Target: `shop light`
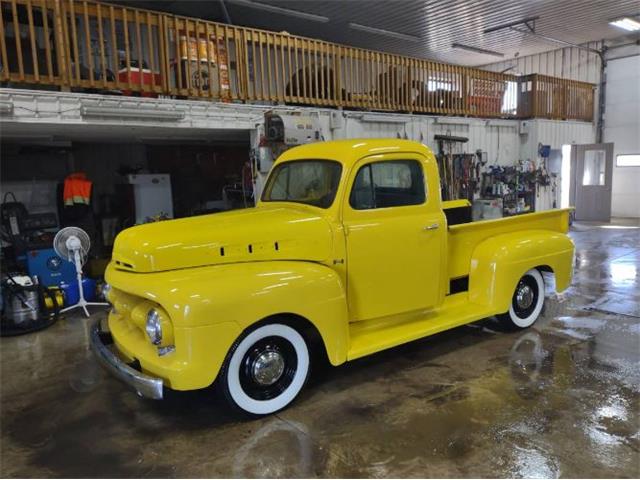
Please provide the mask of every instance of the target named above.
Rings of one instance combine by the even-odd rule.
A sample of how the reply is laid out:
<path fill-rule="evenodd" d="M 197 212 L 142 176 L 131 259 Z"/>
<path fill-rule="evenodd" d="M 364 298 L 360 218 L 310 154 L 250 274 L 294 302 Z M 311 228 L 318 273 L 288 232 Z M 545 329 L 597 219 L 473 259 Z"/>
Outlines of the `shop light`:
<path fill-rule="evenodd" d="M 406 124 L 408 121 L 408 119 L 401 117 L 394 116 L 390 116 L 386 114 L 362 114 L 359 118 L 362 122 L 369 123 L 388 123 Z"/>
<path fill-rule="evenodd" d="M 13 103 L 11 102 L 0 102 L 0 114 L 4 114 L 9 115 L 13 113 Z"/>
<path fill-rule="evenodd" d="M 142 119 L 162 121 L 175 121 L 183 119 L 185 115 L 183 111 L 169 110 L 163 110 L 139 108 L 140 109 L 100 106 L 81 106 L 81 115 L 84 117 L 99 117 L 129 119 Z"/>
<path fill-rule="evenodd" d="M 235 4 L 246 7 L 270 12 L 303 19 L 322 23 L 326 23 L 330 20 L 328 17 L 319 15 L 281 7 L 273 5 L 256 2 L 249 0 L 227 0 L 228 3 Z"/>
<path fill-rule="evenodd" d="M 420 37 L 378 28 L 364 25 L 356 23 L 349 23 L 349 28 L 373 34 L 381 35 L 408 41 L 416 42 L 421 40 Z"/>
<path fill-rule="evenodd" d="M 624 17 L 619 19 L 608 22 L 611 25 L 631 32 L 640 30 L 640 22 L 628 17 Z"/>
<path fill-rule="evenodd" d="M 452 48 L 456 49 L 460 49 L 476 53 L 493 56 L 502 57 L 506 56 L 502 53 L 490 50 L 472 46 L 462 44 L 458 43 L 453 43 Z"/>

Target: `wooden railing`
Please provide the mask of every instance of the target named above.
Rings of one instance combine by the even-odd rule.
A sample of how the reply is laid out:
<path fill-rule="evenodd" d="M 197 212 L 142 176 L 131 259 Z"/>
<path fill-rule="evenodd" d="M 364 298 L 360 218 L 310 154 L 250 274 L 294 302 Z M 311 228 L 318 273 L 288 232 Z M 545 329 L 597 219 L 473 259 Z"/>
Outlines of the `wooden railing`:
<path fill-rule="evenodd" d="M 521 117 L 529 118 L 574 119 L 592 121 L 594 113 L 594 84 L 558 78 L 537 74 L 520 77 L 519 82 L 520 86 L 518 104 L 518 112 Z"/>
<path fill-rule="evenodd" d="M 0 81 L 11 86 L 37 86 L 128 95 L 162 96 L 275 104 L 279 103 L 401 112 L 414 112 L 485 117 L 523 118 L 536 117 L 593 120 L 593 85 L 538 75 L 521 77 L 356 48 L 286 34 L 233 26 L 144 10 L 80 0 L 0 0 Z"/>

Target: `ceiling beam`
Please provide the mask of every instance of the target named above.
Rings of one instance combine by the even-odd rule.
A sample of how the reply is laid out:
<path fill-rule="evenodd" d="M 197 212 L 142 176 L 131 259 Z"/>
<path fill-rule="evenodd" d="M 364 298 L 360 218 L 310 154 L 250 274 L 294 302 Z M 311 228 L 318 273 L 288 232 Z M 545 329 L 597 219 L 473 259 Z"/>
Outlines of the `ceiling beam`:
<path fill-rule="evenodd" d="M 519 25 L 525 24 L 531 30 L 535 30 L 535 21 L 541 17 L 535 16 L 533 17 L 529 17 L 516 21 L 488 28 L 483 31 L 484 34 L 489 33 L 505 29 Z"/>
<path fill-rule="evenodd" d="M 536 32 L 535 23 L 540 17 L 538 16 L 534 16 L 492 27 L 484 29 L 483 33 L 485 34 L 507 29 L 513 31 L 551 42 L 557 43 L 591 52 L 603 57 L 603 51 L 581 45 L 569 42 L 556 38 L 540 34 Z M 526 29 L 516 28 L 521 25 L 526 26 Z"/>

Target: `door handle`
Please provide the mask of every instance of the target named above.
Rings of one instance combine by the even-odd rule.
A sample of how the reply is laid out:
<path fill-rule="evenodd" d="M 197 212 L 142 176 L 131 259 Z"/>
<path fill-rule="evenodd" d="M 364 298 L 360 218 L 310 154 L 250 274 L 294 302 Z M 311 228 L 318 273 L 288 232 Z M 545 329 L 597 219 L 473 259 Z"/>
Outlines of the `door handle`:
<path fill-rule="evenodd" d="M 432 224 L 424 227 L 424 231 L 435 230 L 439 228 L 439 224 L 438 223 L 434 223 Z"/>

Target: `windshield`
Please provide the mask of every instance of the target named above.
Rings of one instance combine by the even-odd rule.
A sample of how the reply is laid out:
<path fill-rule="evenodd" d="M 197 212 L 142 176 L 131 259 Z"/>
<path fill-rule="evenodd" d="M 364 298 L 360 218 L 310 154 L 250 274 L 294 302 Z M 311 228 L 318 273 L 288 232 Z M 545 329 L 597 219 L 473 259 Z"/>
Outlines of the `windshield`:
<path fill-rule="evenodd" d="M 334 201 L 339 183 L 342 166 L 338 162 L 326 160 L 298 160 L 280 164 L 271 172 L 261 200 L 265 202 L 274 201 L 282 201 L 302 203 L 323 208 L 329 208 Z"/>

